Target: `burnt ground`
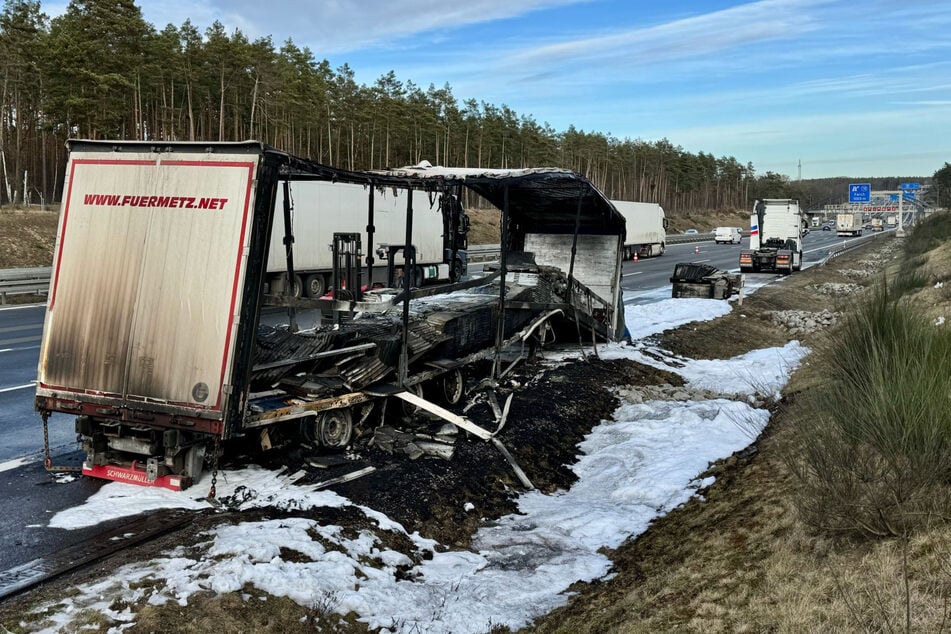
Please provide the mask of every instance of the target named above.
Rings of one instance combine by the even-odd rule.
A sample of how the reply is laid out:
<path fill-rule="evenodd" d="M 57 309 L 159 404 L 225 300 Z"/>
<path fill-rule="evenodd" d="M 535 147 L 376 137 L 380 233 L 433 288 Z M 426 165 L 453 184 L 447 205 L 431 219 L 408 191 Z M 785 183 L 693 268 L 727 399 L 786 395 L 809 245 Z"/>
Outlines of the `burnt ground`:
<path fill-rule="evenodd" d="M 354 502 L 378 510 L 406 527 L 447 546 L 465 548 L 482 520 L 497 518 L 516 511 L 515 498 L 525 488 L 496 446 L 473 437 L 456 440 L 454 454 L 450 460 L 425 455 L 415 460 L 397 452 L 394 456 L 367 442 L 372 431 L 355 446 L 350 463 L 327 470 L 314 470 L 307 466 L 313 454 L 295 449 L 273 451 L 255 460 L 266 467 L 309 472 L 300 482 L 319 482 L 370 464 L 377 471 L 351 482 L 333 486 L 333 490 Z M 576 461 L 577 445 L 600 421 L 610 418 L 619 403 L 611 388 L 622 385 L 682 385 L 681 377 L 625 360 L 602 361 L 592 357 L 588 361 L 562 364 L 552 368 L 528 363 L 510 374 L 497 390 L 499 404 L 514 392 L 506 425 L 498 436 L 537 489 L 547 492 L 570 487 L 576 478 L 570 467 Z M 479 398 L 465 417 L 492 431 L 497 427 L 490 406 Z M 406 431 L 426 431 L 441 426 L 441 421 L 409 424 L 403 419 L 391 423 Z M 401 406 L 398 402 L 389 404 L 390 409 Z M 463 509 L 467 502 L 473 506 L 470 511 Z M 454 410 L 462 414 L 462 403 Z M 476 382 L 470 377 L 470 390 Z"/>

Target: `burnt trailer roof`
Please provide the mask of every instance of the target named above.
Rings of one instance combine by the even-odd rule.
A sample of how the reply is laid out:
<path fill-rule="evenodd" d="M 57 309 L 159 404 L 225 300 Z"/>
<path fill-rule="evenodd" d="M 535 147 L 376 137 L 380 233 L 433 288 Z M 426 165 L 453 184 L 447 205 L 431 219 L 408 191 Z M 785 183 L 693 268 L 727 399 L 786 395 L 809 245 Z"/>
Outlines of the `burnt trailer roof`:
<path fill-rule="evenodd" d="M 464 187 L 478 194 L 500 209 L 504 209 L 508 194 L 508 214 L 525 233 L 553 233 L 574 232 L 577 220 L 579 234 L 624 234 L 625 219 L 597 187 L 585 177 L 573 171 L 554 167 L 510 169 L 434 167 L 425 161 L 415 166 L 358 172 L 334 168 L 289 156 L 288 167 L 296 173 L 291 177 L 296 179 L 317 178 L 384 187 L 389 186 L 440 191 Z"/>
<path fill-rule="evenodd" d="M 291 180 L 323 180 L 361 184 L 369 186 L 409 188 L 433 191 L 442 191 L 464 187 L 478 194 L 500 209 L 504 209 L 508 193 L 508 212 L 517 227 L 524 233 L 553 233 L 574 232 L 577 220 L 578 234 L 624 234 L 626 221 L 599 189 L 584 176 L 569 170 L 553 167 L 509 169 L 435 167 L 425 161 L 415 166 L 366 171 L 356 171 L 337 168 L 292 155 L 257 141 L 199 143 L 190 142 L 108 141 L 72 140 L 67 143 L 72 150 L 132 151 L 213 153 L 217 151 L 259 153 L 266 154 L 283 166 L 282 176 Z"/>

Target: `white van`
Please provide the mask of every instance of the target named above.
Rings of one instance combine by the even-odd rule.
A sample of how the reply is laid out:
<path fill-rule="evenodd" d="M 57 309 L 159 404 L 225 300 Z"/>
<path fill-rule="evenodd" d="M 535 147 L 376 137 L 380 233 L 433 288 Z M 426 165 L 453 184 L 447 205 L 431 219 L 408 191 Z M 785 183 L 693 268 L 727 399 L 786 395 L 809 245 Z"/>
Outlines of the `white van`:
<path fill-rule="evenodd" d="M 715 241 L 717 244 L 724 243 L 739 244 L 742 239 L 741 231 L 736 227 L 725 227 L 717 227 L 715 233 Z"/>

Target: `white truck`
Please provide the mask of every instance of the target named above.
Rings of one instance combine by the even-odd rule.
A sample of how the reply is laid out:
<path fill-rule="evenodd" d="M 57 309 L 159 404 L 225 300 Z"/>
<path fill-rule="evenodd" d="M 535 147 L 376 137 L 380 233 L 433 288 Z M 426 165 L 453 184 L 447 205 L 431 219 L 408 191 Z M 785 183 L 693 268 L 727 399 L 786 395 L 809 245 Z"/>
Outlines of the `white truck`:
<path fill-rule="evenodd" d="M 668 222 L 663 209 L 659 204 L 627 201 L 612 200 L 611 202 L 626 220 L 626 236 L 623 251 L 624 259 L 631 259 L 636 252 L 639 257 L 649 257 L 663 255 L 666 249 L 666 233 Z"/>
<path fill-rule="evenodd" d="M 876 217 L 871 219 L 871 230 L 874 232 L 878 232 L 883 231 L 884 227 L 882 218 Z"/>
<path fill-rule="evenodd" d="M 331 247 L 334 233 L 362 233 L 362 250 L 380 265 L 373 281 L 381 281 L 391 246 L 404 244 L 407 200 L 407 190 L 374 188 L 374 225 L 373 244 L 369 246 L 365 211 L 368 203 L 369 189 L 361 185 L 326 181 L 295 181 L 290 186 L 291 215 L 294 240 L 294 296 L 323 297 L 333 283 L 331 274 L 333 259 Z M 454 228 L 448 227 L 441 205 L 449 203 L 417 189 L 413 194 L 413 237 L 416 250 L 416 269 L 412 278 L 417 286 L 427 281 L 457 279 L 466 273 L 467 266 L 467 245 L 468 217 L 459 210 L 460 220 Z M 287 278 L 287 265 L 283 231 L 277 226 L 272 233 L 267 263 L 267 279 L 271 294 L 283 294 Z M 282 217 L 285 191 L 279 187 L 274 206 L 275 217 Z M 452 259 L 452 239 L 457 241 L 456 257 Z M 397 266 L 402 267 L 402 252 L 398 252 Z"/>
<path fill-rule="evenodd" d="M 755 202 L 750 222 L 750 248 L 740 252 L 739 262 L 741 272 L 755 272 L 769 270 L 787 274 L 801 269 L 802 261 L 802 237 L 805 222 L 797 199 L 762 199 Z"/>
<path fill-rule="evenodd" d="M 838 213 L 836 217 L 836 236 L 861 236 L 863 232 L 863 213 Z"/>
<path fill-rule="evenodd" d="M 898 219 L 897 215 L 892 214 L 892 215 L 887 216 L 885 220 L 885 224 L 889 227 L 895 227 L 898 223 Z"/>

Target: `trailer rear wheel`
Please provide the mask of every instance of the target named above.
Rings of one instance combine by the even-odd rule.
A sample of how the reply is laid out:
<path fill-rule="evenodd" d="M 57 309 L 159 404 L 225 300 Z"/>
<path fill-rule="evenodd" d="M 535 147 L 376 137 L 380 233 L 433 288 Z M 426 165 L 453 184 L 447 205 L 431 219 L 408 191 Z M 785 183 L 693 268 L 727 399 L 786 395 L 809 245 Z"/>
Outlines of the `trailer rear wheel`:
<path fill-rule="evenodd" d="M 438 378 L 439 394 L 441 398 L 446 404 L 455 405 L 461 401 L 465 393 L 465 380 L 461 368 L 455 368 L 445 373 Z"/>
<path fill-rule="evenodd" d="M 196 444 L 186 450 L 184 462 L 184 468 L 185 474 L 191 477 L 193 483 L 197 483 L 201 476 L 206 449 L 206 444 Z"/>
<path fill-rule="evenodd" d="M 352 416 L 349 407 L 321 412 L 314 424 L 314 440 L 322 446 L 330 448 L 344 448 L 350 443 L 353 433 Z"/>
<path fill-rule="evenodd" d="M 293 286 L 291 289 L 290 295 L 295 298 L 299 298 L 302 296 L 303 288 L 303 283 L 300 276 L 295 274 L 293 277 Z M 289 284 L 288 278 L 285 273 L 283 280 L 285 292 L 286 294 Z"/>
<path fill-rule="evenodd" d="M 310 274 L 305 281 L 305 289 L 308 297 L 313 298 L 320 298 L 326 293 L 327 289 L 326 279 L 323 274 Z"/>

